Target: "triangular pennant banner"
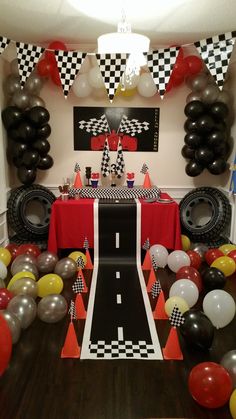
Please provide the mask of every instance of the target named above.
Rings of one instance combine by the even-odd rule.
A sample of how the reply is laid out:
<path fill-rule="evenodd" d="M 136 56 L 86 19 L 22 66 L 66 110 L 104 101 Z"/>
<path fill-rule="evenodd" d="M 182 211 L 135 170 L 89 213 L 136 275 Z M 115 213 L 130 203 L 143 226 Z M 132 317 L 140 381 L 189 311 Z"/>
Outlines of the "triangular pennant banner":
<path fill-rule="evenodd" d="M 172 47 L 165 49 L 161 49 L 151 52 L 147 54 L 147 64 L 154 81 L 162 99 L 164 96 L 167 84 L 168 84 L 172 70 L 175 64 L 178 53 L 180 47 Z"/>
<path fill-rule="evenodd" d="M 233 32 L 229 32 L 224 34 L 219 35 L 209 38 L 198 41 L 194 43 L 198 51 L 210 72 L 215 79 L 219 87 L 222 88 L 224 83 L 226 73 L 227 73 L 229 63 L 233 49 L 235 41 L 233 38 Z"/>
<path fill-rule="evenodd" d="M 124 173 L 125 167 L 123 152 L 122 145 L 120 139 L 119 140 L 117 150 L 116 167 L 116 173 L 118 178 L 121 178 L 123 173 Z"/>
<path fill-rule="evenodd" d="M 97 61 L 101 72 L 106 89 L 108 93 L 109 100 L 112 102 L 117 88 L 120 82 L 121 78 L 126 66 L 126 62 L 129 54 L 96 54 Z"/>
<path fill-rule="evenodd" d="M 108 177 L 110 173 L 110 163 L 109 146 L 108 140 L 107 137 L 104 143 L 103 153 L 102 158 L 101 166 L 101 170 L 103 177 Z"/>
<path fill-rule="evenodd" d="M 56 50 L 55 55 L 60 76 L 62 86 L 65 98 L 66 98 L 73 83 L 77 75 L 86 56 L 85 52 L 76 51 L 72 51 Z"/>
<path fill-rule="evenodd" d="M 2 53 L 6 48 L 10 42 L 10 39 L 7 38 L 3 36 L 0 36 L 0 54 L 2 54 Z"/>
<path fill-rule="evenodd" d="M 20 42 L 16 42 L 17 55 L 18 61 L 19 74 L 21 79 L 21 83 L 22 87 L 23 87 L 28 77 L 29 77 L 35 66 L 39 60 L 45 49 L 41 47 L 29 44 L 27 44 Z"/>

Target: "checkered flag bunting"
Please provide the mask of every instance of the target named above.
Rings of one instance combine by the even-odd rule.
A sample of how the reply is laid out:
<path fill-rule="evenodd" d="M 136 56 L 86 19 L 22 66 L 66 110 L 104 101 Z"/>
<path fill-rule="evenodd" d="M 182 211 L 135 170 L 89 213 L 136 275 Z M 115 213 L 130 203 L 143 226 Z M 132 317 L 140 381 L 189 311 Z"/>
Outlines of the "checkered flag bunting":
<path fill-rule="evenodd" d="M 158 266 L 155 259 L 154 255 L 152 255 L 151 260 L 154 271 L 157 271 L 158 267 Z"/>
<path fill-rule="evenodd" d="M 121 178 L 123 173 L 124 173 L 125 168 L 125 164 L 124 161 L 122 145 L 120 139 L 119 140 L 117 148 L 116 169 L 117 178 Z"/>
<path fill-rule="evenodd" d="M 79 121 L 79 129 L 84 130 L 87 132 L 90 132 L 95 136 L 99 134 L 104 133 L 110 132 L 110 128 L 105 114 L 103 114 L 100 119 L 92 118 L 87 121 L 83 120 Z"/>
<path fill-rule="evenodd" d="M 118 131 L 123 132 L 130 135 L 130 136 L 134 136 L 137 134 L 143 133 L 141 132 L 149 130 L 149 122 L 143 121 L 145 122 L 141 122 L 136 119 L 129 120 L 127 116 L 125 115 L 123 115 Z"/>
<path fill-rule="evenodd" d="M 149 248 L 150 250 L 150 242 L 149 238 L 147 238 L 144 243 L 142 247 L 143 249 L 147 251 Z"/>
<path fill-rule="evenodd" d="M 75 305 L 74 301 L 71 300 L 70 305 L 68 312 L 70 315 L 71 321 L 74 320 L 76 320 L 77 319 Z"/>
<path fill-rule="evenodd" d="M 81 171 L 80 166 L 76 161 L 76 163 L 74 168 L 74 172 L 77 173 Z"/>
<path fill-rule="evenodd" d="M 84 240 L 83 246 L 85 250 L 89 250 L 89 242 L 86 236 Z"/>
<path fill-rule="evenodd" d="M 109 147 L 108 140 L 107 137 L 104 143 L 104 147 L 103 150 L 101 166 L 101 170 L 103 177 L 108 177 L 110 173 L 110 162 Z"/>
<path fill-rule="evenodd" d="M 70 89 L 77 75 L 86 56 L 86 52 L 72 51 L 55 50 L 55 55 L 60 76 L 60 78 L 65 98 L 67 98 Z"/>
<path fill-rule="evenodd" d="M 96 54 L 97 61 L 101 72 L 106 89 L 108 93 L 109 100 L 112 102 L 117 88 L 120 82 L 121 78 L 126 66 L 126 62 L 129 54 Z"/>
<path fill-rule="evenodd" d="M 2 53 L 6 48 L 10 42 L 10 39 L 6 38 L 7 37 L 0 36 L 0 54 L 2 54 Z"/>
<path fill-rule="evenodd" d="M 161 286 L 160 281 L 158 280 L 156 280 L 152 286 L 151 289 L 152 298 L 156 298 L 160 293 L 162 289 Z"/>
<path fill-rule="evenodd" d="M 171 75 L 172 70 L 175 64 L 176 60 L 180 47 L 172 47 L 165 49 L 161 49 L 151 52 L 147 54 L 147 64 L 153 79 L 160 94 L 161 98 L 163 98 L 168 83 Z"/>
<path fill-rule="evenodd" d="M 81 257 L 83 256 L 79 256 L 76 261 L 78 268 L 83 269 L 85 267 L 85 263 L 83 258 Z"/>
<path fill-rule="evenodd" d="M 234 47 L 235 39 L 233 39 L 234 34 L 231 32 L 229 32 L 224 34 L 218 35 L 210 38 L 204 39 L 194 43 L 196 47 L 207 67 L 210 72 L 216 81 L 220 89 L 222 89 L 227 71 L 232 52 Z"/>
<path fill-rule="evenodd" d="M 16 42 L 17 56 L 18 60 L 18 64 L 19 74 L 21 79 L 21 83 L 22 87 L 23 87 L 26 81 L 32 72 L 35 66 L 39 60 L 45 49 L 41 47 L 29 44 L 27 44 L 20 42 Z"/>
<path fill-rule="evenodd" d="M 145 162 L 142 166 L 140 173 L 145 174 L 148 172 L 148 167 L 146 163 Z"/>
<path fill-rule="evenodd" d="M 80 293 L 82 293 L 84 288 L 84 285 L 83 280 L 81 275 L 79 275 L 77 279 L 74 282 L 72 286 L 72 289 L 75 294 Z"/>
<path fill-rule="evenodd" d="M 175 305 L 173 309 L 169 319 L 172 326 L 174 327 L 178 327 L 185 322 L 185 320 L 182 314 L 177 305 Z"/>

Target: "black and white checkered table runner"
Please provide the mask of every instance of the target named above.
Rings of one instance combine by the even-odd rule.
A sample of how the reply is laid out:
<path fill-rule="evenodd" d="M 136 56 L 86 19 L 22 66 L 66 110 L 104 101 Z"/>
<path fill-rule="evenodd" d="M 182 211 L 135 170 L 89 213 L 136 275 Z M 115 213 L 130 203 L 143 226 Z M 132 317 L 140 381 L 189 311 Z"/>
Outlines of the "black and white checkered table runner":
<path fill-rule="evenodd" d="M 129 188 L 123 187 L 117 187 L 113 188 L 111 187 L 93 188 L 85 187 L 83 188 L 71 188 L 69 191 L 69 196 L 72 198 L 79 194 L 81 198 L 107 199 L 122 199 L 145 198 L 156 198 L 160 197 L 161 192 L 159 188 L 155 187 L 150 187 L 152 188 L 147 189 L 140 187 Z"/>

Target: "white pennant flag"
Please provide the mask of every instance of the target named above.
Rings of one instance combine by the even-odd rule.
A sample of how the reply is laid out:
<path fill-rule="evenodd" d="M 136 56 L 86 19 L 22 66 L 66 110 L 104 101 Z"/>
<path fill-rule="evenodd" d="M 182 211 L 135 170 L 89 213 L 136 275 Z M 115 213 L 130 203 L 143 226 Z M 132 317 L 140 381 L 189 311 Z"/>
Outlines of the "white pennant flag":
<path fill-rule="evenodd" d="M 56 50 L 55 55 L 60 76 L 60 78 L 65 98 L 66 98 L 73 83 L 81 67 L 86 56 L 86 53 L 77 51 L 72 51 Z"/>
<path fill-rule="evenodd" d="M 125 69 L 128 56 L 128 54 L 96 54 L 97 61 L 99 66 L 108 95 L 110 102 L 112 102 L 117 88 L 119 84 Z"/>
<path fill-rule="evenodd" d="M 22 87 L 23 87 L 26 81 L 34 69 L 35 66 L 38 62 L 45 49 L 41 47 L 29 44 L 27 44 L 20 42 L 16 42 L 17 56 L 18 60 L 18 64 L 19 74 L 21 79 L 21 83 Z"/>

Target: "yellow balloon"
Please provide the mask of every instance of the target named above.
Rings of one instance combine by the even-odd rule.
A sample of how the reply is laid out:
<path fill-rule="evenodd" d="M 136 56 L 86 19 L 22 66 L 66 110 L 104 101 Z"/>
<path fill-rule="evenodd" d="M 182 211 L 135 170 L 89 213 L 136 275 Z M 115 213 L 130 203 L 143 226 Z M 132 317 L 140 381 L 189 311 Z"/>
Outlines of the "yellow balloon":
<path fill-rule="evenodd" d="M 187 303 L 182 297 L 174 296 L 166 300 L 165 305 L 165 311 L 169 318 L 175 306 L 177 305 L 182 314 L 190 309 Z"/>
<path fill-rule="evenodd" d="M 132 88 L 134 89 L 130 89 L 120 90 L 120 95 L 124 97 L 131 97 L 136 94 L 137 90 L 136 88 Z"/>
<path fill-rule="evenodd" d="M 0 260 L 5 264 L 3 265 L 8 266 L 10 264 L 12 256 L 8 249 L 1 247 L 0 248 Z"/>
<path fill-rule="evenodd" d="M 231 414 L 233 419 L 236 419 L 236 388 L 232 393 L 230 398 L 229 403 L 230 412 Z"/>
<path fill-rule="evenodd" d="M 62 278 L 58 275 L 54 273 L 50 273 L 45 275 L 39 279 L 37 283 L 38 287 L 38 296 L 41 297 L 41 298 L 51 294 L 60 294 L 63 289 L 63 282 Z"/>
<path fill-rule="evenodd" d="M 81 257 L 84 264 L 84 266 L 86 266 L 87 260 L 86 255 L 83 253 L 79 251 L 75 251 L 71 253 L 70 253 L 68 257 L 72 259 L 77 263 L 78 263 L 78 259 Z"/>
<path fill-rule="evenodd" d="M 220 249 L 224 254 L 225 255 L 226 255 L 233 250 L 236 250 L 236 245 L 228 243 L 229 244 L 225 244 L 219 247 L 219 251 Z"/>
<path fill-rule="evenodd" d="M 187 251 L 191 248 L 190 247 L 191 243 L 189 238 L 185 235 L 181 235 L 182 249 L 182 250 L 186 252 Z"/>
<path fill-rule="evenodd" d="M 218 258 L 214 260 L 214 261 L 211 265 L 211 267 L 214 267 L 220 270 L 226 277 L 230 276 L 234 273 L 236 269 L 236 265 L 233 259 L 227 256 L 222 256 Z"/>
<path fill-rule="evenodd" d="M 12 285 L 19 279 L 23 278 L 27 277 L 25 278 L 30 278 L 36 281 L 36 277 L 35 276 L 32 272 L 28 271 L 23 271 L 16 273 L 11 279 L 8 284 L 7 289 L 9 289 L 10 290 Z"/>

